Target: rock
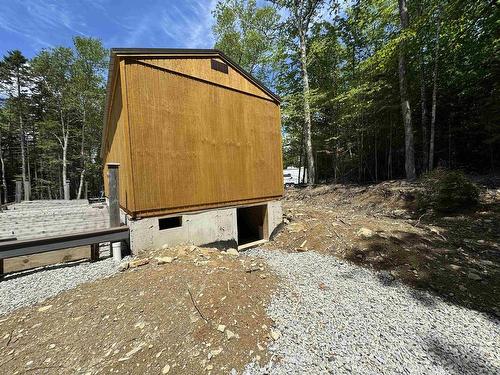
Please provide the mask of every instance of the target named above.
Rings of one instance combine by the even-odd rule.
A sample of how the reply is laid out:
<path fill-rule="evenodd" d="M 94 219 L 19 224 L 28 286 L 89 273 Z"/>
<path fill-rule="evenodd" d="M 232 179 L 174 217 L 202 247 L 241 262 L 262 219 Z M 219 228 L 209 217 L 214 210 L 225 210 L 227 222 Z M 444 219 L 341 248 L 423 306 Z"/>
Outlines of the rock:
<path fill-rule="evenodd" d="M 162 374 L 167 374 L 170 370 L 170 366 L 171 365 L 167 364 L 163 367 L 162 372 Z"/>
<path fill-rule="evenodd" d="M 217 330 L 221 332 L 224 332 L 226 327 L 225 325 L 220 324 L 219 326 L 218 324 Z"/>
<path fill-rule="evenodd" d="M 461 269 L 461 267 L 455 264 L 450 264 L 449 266 L 452 270 L 457 271 Z"/>
<path fill-rule="evenodd" d="M 469 279 L 473 280 L 478 281 L 482 280 L 482 277 L 476 274 L 477 273 L 469 272 L 467 276 Z"/>
<path fill-rule="evenodd" d="M 237 336 L 231 331 L 229 330 L 224 331 L 226 332 L 226 336 L 228 340 L 230 340 L 235 337 Z"/>
<path fill-rule="evenodd" d="M 281 333 L 277 330 L 271 329 L 271 330 L 270 334 L 272 339 L 276 341 L 277 340 L 281 337 Z"/>
<path fill-rule="evenodd" d="M 372 237 L 376 234 L 373 231 L 367 228 L 363 227 L 364 228 L 359 229 L 357 233 L 358 237 L 364 238 L 367 239 Z"/>
<path fill-rule="evenodd" d="M 210 360 L 210 359 L 215 357 L 220 354 L 223 350 L 221 347 L 220 348 L 213 350 L 210 351 L 208 355 L 208 359 Z"/>
<path fill-rule="evenodd" d="M 49 305 L 42 307 L 38 309 L 38 312 L 44 312 L 48 310 L 52 307 L 52 305 Z"/>
<path fill-rule="evenodd" d="M 139 322 L 135 324 L 134 328 L 138 328 L 142 330 L 145 326 L 145 323 L 143 322 Z"/>
<path fill-rule="evenodd" d="M 138 352 L 146 345 L 145 342 L 141 342 L 140 344 L 125 354 L 125 357 L 119 358 L 118 360 L 119 362 L 128 360 L 129 359 L 135 354 Z"/>
<path fill-rule="evenodd" d="M 226 254 L 234 256 L 239 256 L 239 254 L 238 250 L 234 249 L 235 248 L 231 248 L 226 251 Z"/>
<path fill-rule="evenodd" d="M 141 267 L 139 266 L 147 265 L 149 263 L 149 259 L 145 259 L 147 258 L 143 259 L 139 259 L 129 262 L 129 267 L 132 268 Z"/>
<path fill-rule="evenodd" d="M 154 259 L 156 260 L 158 265 L 166 264 L 168 263 L 172 263 L 174 259 L 173 257 L 169 257 L 165 256 L 167 257 L 158 257 Z"/>
<path fill-rule="evenodd" d="M 129 267 L 129 262 L 123 262 L 118 265 L 118 269 L 121 273 L 122 272 L 128 269 Z"/>

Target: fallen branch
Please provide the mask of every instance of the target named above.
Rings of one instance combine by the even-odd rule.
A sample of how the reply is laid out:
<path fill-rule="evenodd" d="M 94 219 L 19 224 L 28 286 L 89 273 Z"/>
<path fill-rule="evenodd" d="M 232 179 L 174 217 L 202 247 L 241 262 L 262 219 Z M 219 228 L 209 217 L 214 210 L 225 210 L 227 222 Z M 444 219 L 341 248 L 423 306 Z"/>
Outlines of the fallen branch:
<path fill-rule="evenodd" d="M 187 289 L 191 300 L 193 305 L 202 319 L 207 323 L 208 323 L 208 319 L 205 318 L 200 310 L 197 305 L 195 301 L 189 288 L 189 286 Z"/>

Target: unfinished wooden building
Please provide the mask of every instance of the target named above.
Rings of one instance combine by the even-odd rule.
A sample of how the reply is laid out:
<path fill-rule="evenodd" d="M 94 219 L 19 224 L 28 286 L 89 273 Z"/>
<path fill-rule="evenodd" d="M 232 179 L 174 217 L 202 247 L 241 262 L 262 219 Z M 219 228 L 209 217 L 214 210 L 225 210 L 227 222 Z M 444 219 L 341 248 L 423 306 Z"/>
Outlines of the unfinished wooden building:
<path fill-rule="evenodd" d="M 102 145 L 103 163 L 119 163 L 119 202 L 123 213 L 122 221 L 129 225 L 132 251 L 168 245 L 185 244 L 222 244 L 226 246 L 244 248 L 267 240 L 282 218 L 280 199 L 283 192 L 281 134 L 279 98 L 253 77 L 218 50 L 131 49 L 112 49 L 111 54 Z M 107 194 L 107 173 L 104 169 L 105 190 Z"/>

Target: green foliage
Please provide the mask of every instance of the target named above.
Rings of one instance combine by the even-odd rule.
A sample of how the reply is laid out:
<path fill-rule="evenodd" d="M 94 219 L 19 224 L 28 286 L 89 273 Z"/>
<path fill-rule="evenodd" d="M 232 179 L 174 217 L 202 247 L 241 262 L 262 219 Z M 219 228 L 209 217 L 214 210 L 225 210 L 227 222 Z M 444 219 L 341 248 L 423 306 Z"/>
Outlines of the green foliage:
<path fill-rule="evenodd" d="M 216 40 L 215 47 L 221 50 L 250 73 L 265 82 L 270 83 L 269 77 L 273 60 L 273 55 L 276 38 L 277 24 L 279 20 L 279 16 L 275 9 L 269 6 L 257 7 L 255 0 L 219 0 L 213 13 L 215 21 L 213 28 L 213 32 Z"/>
<path fill-rule="evenodd" d="M 469 180 L 461 171 L 449 170 L 439 168 L 422 176 L 421 179 L 423 189 L 417 196 L 417 207 L 421 210 L 433 209 L 438 212 L 443 213 L 447 213 L 456 212 L 461 210 L 475 208 L 479 202 L 479 190 L 476 185 Z"/>

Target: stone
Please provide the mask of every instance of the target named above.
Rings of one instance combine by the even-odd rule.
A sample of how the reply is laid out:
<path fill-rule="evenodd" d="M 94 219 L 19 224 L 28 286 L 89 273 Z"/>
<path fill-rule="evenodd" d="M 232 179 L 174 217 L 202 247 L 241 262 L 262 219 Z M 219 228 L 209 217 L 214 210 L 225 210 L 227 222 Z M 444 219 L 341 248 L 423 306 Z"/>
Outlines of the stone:
<path fill-rule="evenodd" d="M 229 330 L 224 331 L 226 332 L 226 336 L 228 340 L 230 340 L 235 337 L 237 336 L 231 331 Z"/>
<path fill-rule="evenodd" d="M 469 279 L 473 280 L 478 281 L 482 280 L 482 277 L 476 274 L 477 273 L 469 272 L 467 276 Z"/>
<path fill-rule="evenodd" d="M 218 324 L 217 330 L 221 332 L 224 332 L 226 328 L 226 326 L 221 324 L 219 326 Z"/>
<path fill-rule="evenodd" d="M 52 305 L 49 305 L 42 307 L 38 309 L 38 312 L 44 312 L 48 310 L 52 307 Z"/>
<path fill-rule="evenodd" d="M 235 248 L 231 248 L 229 249 L 225 252 L 229 255 L 235 256 L 239 256 L 239 254 L 238 250 L 234 249 Z"/>
<path fill-rule="evenodd" d="M 358 237 L 364 238 L 367 239 L 372 237 L 376 234 L 373 231 L 367 228 L 363 227 L 364 228 L 359 229 L 357 233 Z"/>
<path fill-rule="evenodd" d="M 170 369 L 170 365 L 168 364 L 167 364 L 163 367 L 162 372 L 162 374 L 166 374 L 169 373 Z"/>
<path fill-rule="evenodd" d="M 276 341 L 277 340 L 281 337 L 281 333 L 277 330 L 271 329 L 271 330 L 270 334 L 272 339 Z"/>
<path fill-rule="evenodd" d="M 172 263 L 174 259 L 175 258 L 171 257 L 166 256 L 164 257 L 158 257 L 154 259 L 156 260 L 158 265 L 166 264 L 168 263 Z"/>
<path fill-rule="evenodd" d="M 450 264 L 449 266 L 452 270 L 457 271 L 461 269 L 461 267 L 455 264 Z"/>
<path fill-rule="evenodd" d="M 121 273 L 122 272 L 128 269 L 129 267 L 129 262 L 123 262 L 118 265 L 118 269 Z"/>
<path fill-rule="evenodd" d="M 145 259 L 147 258 L 143 259 L 139 259 L 129 262 L 129 267 L 132 268 L 141 267 L 139 266 L 147 265 L 149 263 L 149 259 Z"/>
<path fill-rule="evenodd" d="M 139 322 L 135 324 L 134 328 L 138 328 L 142 330 L 145 326 L 145 323 L 143 322 Z"/>
<path fill-rule="evenodd" d="M 208 359 L 210 360 L 210 359 L 215 357 L 220 354 L 223 350 L 221 347 L 220 348 L 213 350 L 210 351 L 208 355 Z"/>

